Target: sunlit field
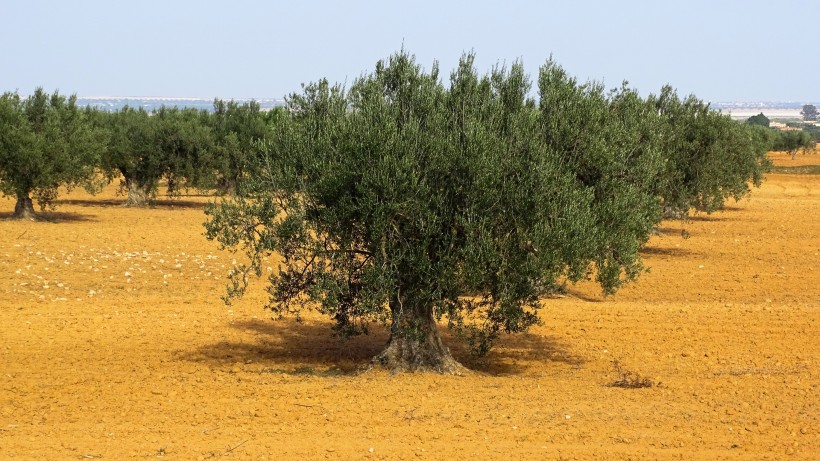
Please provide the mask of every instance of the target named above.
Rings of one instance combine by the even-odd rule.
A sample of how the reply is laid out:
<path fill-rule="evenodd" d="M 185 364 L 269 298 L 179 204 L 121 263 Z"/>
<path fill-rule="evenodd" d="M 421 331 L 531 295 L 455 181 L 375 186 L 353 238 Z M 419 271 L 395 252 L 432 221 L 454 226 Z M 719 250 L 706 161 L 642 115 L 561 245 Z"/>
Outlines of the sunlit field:
<path fill-rule="evenodd" d="M 816 459 L 820 450 L 820 174 L 772 174 L 747 198 L 711 215 L 695 214 L 688 223 L 664 222 L 642 254 L 650 271 L 614 296 L 604 298 L 595 284 L 571 286 L 564 296 L 544 300 L 543 324 L 522 335 L 504 337 L 487 357 L 474 361 L 459 340 L 444 332 L 445 341 L 470 371 L 463 376 L 396 374 L 366 367 L 388 339 L 384 327 L 345 343 L 335 338 L 325 317 L 308 315 L 303 322 L 270 320 L 262 282 L 232 306 L 224 305 L 225 277 L 235 257 L 203 237 L 204 205 L 211 197 L 188 195 L 172 200 L 162 196 L 152 209 L 124 208 L 113 184 L 96 197 L 80 191 L 60 195 L 56 209 L 39 222 L 9 220 L 15 201 L 0 198 L 0 459 L 15 459 L 385 459 Z M 771 154 L 778 166 L 820 165 L 820 154 L 797 155 Z"/>

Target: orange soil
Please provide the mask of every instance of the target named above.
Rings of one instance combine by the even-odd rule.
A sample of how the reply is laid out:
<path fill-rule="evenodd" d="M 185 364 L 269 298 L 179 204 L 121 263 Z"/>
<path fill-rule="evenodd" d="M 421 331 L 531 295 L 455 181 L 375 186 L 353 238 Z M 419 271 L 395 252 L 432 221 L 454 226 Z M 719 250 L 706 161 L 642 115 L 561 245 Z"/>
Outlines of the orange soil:
<path fill-rule="evenodd" d="M 49 218 L 58 222 L 0 222 L 0 459 L 122 459 L 131 458 L 208 459 L 695 459 L 816 459 L 820 451 L 819 362 L 820 354 L 820 176 L 772 175 L 751 197 L 712 215 L 698 215 L 688 224 L 666 223 L 644 252 L 651 272 L 613 297 L 603 298 L 592 284 L 573 287 L 566 298 L 546 300 L 542 315 L 545 324 L 528 334 L 506 337 L 482 363 L 471 362 L 460 344 L 445 334 L 456 355 L 475 371 L 462 377 L 423 374 L 353 373 L 385 344 L 384 330 L 343 344 L 332 337 L 327 320 L 309 315 L 303 324 L 269 321 L 260 288 L 230 307 L 220 301 L 232 256 L 202 238 L 202 197 L 188 197 L 149 209 L 123 209 L 111 189 L 99 197 L 68 194 Z M 622 369 L 653 380 L 653 388 L 630 389 L 608 386 L 620 377 L 613 364 L 616 360 Z M 8 217 L 14 202 L 0 199 L 0 217 Z M 774 156 L 779 164 L 794 164 L 790 158 Z M 797 156 L 817 162 L 819 156 Z"/>

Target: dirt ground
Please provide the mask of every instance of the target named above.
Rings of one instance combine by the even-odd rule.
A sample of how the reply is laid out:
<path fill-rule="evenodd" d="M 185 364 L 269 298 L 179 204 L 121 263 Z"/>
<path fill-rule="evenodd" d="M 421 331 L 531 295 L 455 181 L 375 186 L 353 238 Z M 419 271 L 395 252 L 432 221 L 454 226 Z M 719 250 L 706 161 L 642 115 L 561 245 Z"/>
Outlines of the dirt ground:
<path fill-rule="evenodd" d="M 639 282 L 606 299 L 591 284 L 573 287 L 566 298 L 545 300 L 542 325 L 525 335 L 506 337 L 483 362 L 471 362 L 462 345 L 445 335 L 456 356 L 474 370 L 465 377 L 357 371 L 387 340 L 384 330 L 342 344 L 331 335 L 327 320 L 309 316 L 304 324 L 270 321 L 260 288 L 230 307 L 222 303 L 226 273 L 233 257 L 202 237 L 204 196 L 161 202 L 153 209 L 125 209 L 111 188 L 95 198 L 78 191 L 63 197 L 47 222 L 0 222 L 0 459 L 476 459 L 819 459 L 820 429 L 820 175 L 769 175 L 761 190 L 713 215 L 697 215 L 688 224 L 665 223 L 643 253 L 650 271 Z M 773 154 L 778 165 L 820 164 L 820 154 L 797 157 Z M 652 380 L 652 388 L 619 388 L 610 385 L 625 377 Z M 0 218 L 9 218 L 14 202 L 0 198 Z"/>

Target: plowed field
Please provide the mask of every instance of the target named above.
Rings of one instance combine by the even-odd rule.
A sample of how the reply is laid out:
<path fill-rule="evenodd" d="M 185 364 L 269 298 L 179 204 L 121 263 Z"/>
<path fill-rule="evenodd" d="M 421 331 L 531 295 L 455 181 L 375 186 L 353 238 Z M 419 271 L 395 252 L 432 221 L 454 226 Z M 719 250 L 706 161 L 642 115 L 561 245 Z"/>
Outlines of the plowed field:
<path fill-rule="evenodd" d="M 643 253 L 650 270 L 639 282 L 605 299 L 593 285 L 576 286 L 563 298 L 545 300 L 542 325 L 528 334 L 504 338 L 485 360 L 474 363 L 454 338 L 444 335 L 457 357 L 474 370 L 465 376 L 391 374 L 377 370 L 357 373 L 387 340 L 383 329 L 343 344 L 333 337 L 326 319 L 308 316 L 304 323 L 269 320 L 261 288 L 229 307 L 220 300 L 233 256 L 202 237 L 206 196 L 163 201 L 151 209 L 123 209 L 113 187 L 95 198 L 78 191 L 61 197 L 58 209 L 41 222 L 0 220 L 0 459 L 590 459 L 820 459 L 820 176 L 772 174 L 751 197 L 711 215 L 696 215 L 689 223 L 667 222 Z M 820 164 L 820 153 L 796 158 L 773 155 L 779 165 Z M 0 218 L 9 218 L 14 203 L 0 198 Z M 612 387 L 618 380 L 653 384 L 644 388 Z"/>

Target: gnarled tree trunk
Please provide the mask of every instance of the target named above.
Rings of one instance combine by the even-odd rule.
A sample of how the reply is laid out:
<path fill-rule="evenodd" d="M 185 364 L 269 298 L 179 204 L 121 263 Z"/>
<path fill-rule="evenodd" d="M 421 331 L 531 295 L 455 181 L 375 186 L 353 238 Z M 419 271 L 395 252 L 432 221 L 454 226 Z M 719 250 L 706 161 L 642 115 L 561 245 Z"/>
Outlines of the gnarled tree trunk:
<path fill-rule="evenodd" d="M 386 347 L 384 351 L 374 358 L 374 362 L 394 371 L 430 371 L 446 374 L 461 374 L 465 368 L 455 360 L 448 349 L 442 342 L 438 332 L 436 321 L 433 315 L 433 308 L 429 305 L 408 305 L 398 299 L 390 303 L 392 314 L 391 334 Z"/>
<path fill-rule="evenodd" d="M 125 185 L 127 196 L 124 206 L 129 207 L 143 207 L 148 205 L 149 191 L 149 187 L 140 183 L 136 180 L 126 178 Z"/>
<path fill-rule="evenodd" d="M 27 219 L 32 220 L 36 219 L 36 215 L 33 206 L 33 201 L 27 193 L 17 193 L 17 199 L 14 210 L 13 218 L 18 219 Z"/>

